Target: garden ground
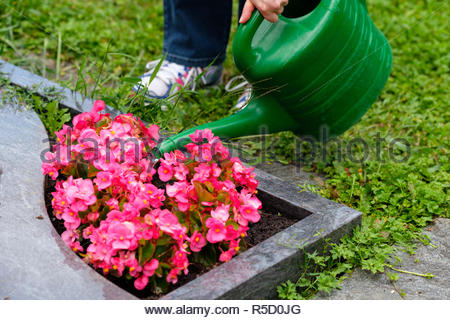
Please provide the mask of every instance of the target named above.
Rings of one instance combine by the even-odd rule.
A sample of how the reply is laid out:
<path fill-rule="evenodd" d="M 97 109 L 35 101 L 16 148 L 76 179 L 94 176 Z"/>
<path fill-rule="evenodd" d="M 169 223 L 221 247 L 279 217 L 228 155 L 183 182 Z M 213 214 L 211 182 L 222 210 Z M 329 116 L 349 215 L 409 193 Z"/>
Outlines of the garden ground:
<path fill-rule="evenodd" d="M 429 244 L 429 237 L 421 231 L 438 217 L 450 218 L 448 210 L 450 177 L 449 150 L 450 117 L 449 108 L 449 6 L 447 0 L 368 0 L 368 7 L 375 24 L 385 33 L 392 46 L 394 57 L 392 74 L 381 96 L 359 123 L 331 144 L 317 157 L 313 158 L 307 144 L 301 144 L 290 132 L 274 135 L 266 139 L 271 151 L 264 155 L 267 162 L 293 163 L 306 171 L 326 177 L 325 181 L 306 182 L 305 188 L 364 212 L 363 225 L 338 245 L 331 245 L 330 255 L 311 254 L 306 256 L 314 267 L 295 283 L 287 283 L 279 286 L 279 297 L 289 299 L 308 298 L 320 291 L 327 292 L 336 287 L 357 267 L 375 274 L 384 273 L 394 284 L 399 277 L 392 259 L 401 252 L 414 253 L 419 242 Z M 162 1 L 126 0 L 106 1 L 100 6 L 98 1 L 41 0 L 37 1 L 1 1 L 0 6 L 0 54 L 3 59 L 61 83 L 92 97 L 103 99 L 109 104 L 124 111 L 130 111 L 153 123 L 173 132 L 228 115 L 237 95 L 228 93 L 222 88 L 210 91 L 182 92 L 182 99 L 172 103 L 165 101 L 168 111 L 161 111 L 160 105 L 144 107 L 140 101 L 128 107 L 130 88 L 144 69 L 145 62 L 161 57 L 163 29 Z M 254 163 L 263 156 L 259 150 L 263 140 L 258 137 L 234 141 L 244 147 L 246 160 Z M 59 112 L 48 113 L 45 108 L 48 102 L 35 98 L 27 101 L 40 112 L 47 126 L 58 125 Z M 225 67 L 225 81 L 238 72 L 232 65 L 230 47 Z M 344 153 L 342 158 L 338 146 L 344 146 Z M 366 144 L 351 139 L 362 137 Z"/>

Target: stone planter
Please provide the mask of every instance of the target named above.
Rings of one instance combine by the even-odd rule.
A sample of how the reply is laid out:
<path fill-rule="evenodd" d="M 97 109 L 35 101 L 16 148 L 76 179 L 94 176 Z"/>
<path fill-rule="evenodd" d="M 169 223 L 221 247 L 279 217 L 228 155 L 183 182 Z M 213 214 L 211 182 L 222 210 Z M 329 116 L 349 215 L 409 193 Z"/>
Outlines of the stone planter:
<path fill-rule="evenodd" d="M 2 248 L 2 257 L 0 261 L 0 277 L 2 281 L 0 288 L 0 297 L 19 299 L 135 299 L 135 297 L 102 277 L 80 259 L 65 245 L 53 227 L 46 213 L 43 190 L 44 178 L 40 171 L 41 153 L 49 148 L 47 135 L 37 115 L 32 110 L 23 110 L 18 106 L 9 104 L 0 106 L 0 193 L 0 241 Z M 265 211 L 299 219 L 298 222 L 192 281 L 165 295 L 162 299 L 251 299 L 274 298 L 276 286 L 289 279 L 296 280 L 302 272 L 300 265 L 305 253 L 321 249 L 325 239 L 336 242 L 361 222 L 362 213 L 306 191 L 257 169 L 257 178 L 260 182 L 258 190 Z M 77 112 L 89 110 L 93 103 L 87 98 L 80 104 L 81 96 L 24 70 L 0 61 L 0 72 L 6 72 L 13 83 L 24 88 L 32 87 L 45 96 L 46 88 L 51 87 L 63 95 L 63 105 Z"/>

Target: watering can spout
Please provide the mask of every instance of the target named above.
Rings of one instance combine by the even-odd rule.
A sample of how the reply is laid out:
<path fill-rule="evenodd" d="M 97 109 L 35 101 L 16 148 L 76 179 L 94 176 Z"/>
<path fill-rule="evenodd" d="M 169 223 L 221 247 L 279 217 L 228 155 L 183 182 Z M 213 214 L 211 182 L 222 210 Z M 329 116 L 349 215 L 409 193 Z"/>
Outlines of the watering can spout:
<path fill-rule="evenodd" d="M 225 139 L 251 135 L 274 133 L 287 130 L 294 130 L 298 125 L 294 118 L 284 110 L 273 96 L 269 95 L 264 95 L 252 99 L 244 109 L 230 116 L 220 120 L 195 127 L 168 138 L 161 143 L 159 150 L 162 154 L 184 147 L 187 143 L 191 142 L 189 135 L 193 134 L 196 130 L 210 129 L 215 135 Z"/>

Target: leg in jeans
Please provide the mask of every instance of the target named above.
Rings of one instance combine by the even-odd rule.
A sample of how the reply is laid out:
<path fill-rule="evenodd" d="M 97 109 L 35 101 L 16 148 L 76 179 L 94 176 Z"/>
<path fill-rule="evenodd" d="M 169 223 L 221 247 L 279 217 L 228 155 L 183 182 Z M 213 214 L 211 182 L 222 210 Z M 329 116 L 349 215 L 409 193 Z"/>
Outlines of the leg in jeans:
<path fill-rule="evenodd" d="M 195 89 L 196 85 L 203 86 L 213 85 L 220 82 L 230 30 L 232 11 L 232 0 L 164 0 L 164 38 L 163 51 L 166 55 L 166 58 L 154 79 L 149 83 L 158 61 L 149 62 L 146 67 L 148 72 L 141 76 L 141 81 L 132 88 L 136 92 L 145 89 L 147 98 L 166 98 L 182 86 L 190 85 L 191 90 Z M 213 67 L 206 69 L 203 69 L 213 63 Z M 240 11 L 244 1 L 240 0 Z"/>
<path fill-rule="evenodd" d="M 232 0 L 164 0 L 164 43 L 163 50 L 167 55 L 166 60 L 172 62 L 188 66 L 201 67 L 205 67 L 214 61 L 214 65 L 222 64 L 225 59 L 226 49 L 230 30 L 232 10 Z M 240 10 L 244 1 L 240 0 Z"/>

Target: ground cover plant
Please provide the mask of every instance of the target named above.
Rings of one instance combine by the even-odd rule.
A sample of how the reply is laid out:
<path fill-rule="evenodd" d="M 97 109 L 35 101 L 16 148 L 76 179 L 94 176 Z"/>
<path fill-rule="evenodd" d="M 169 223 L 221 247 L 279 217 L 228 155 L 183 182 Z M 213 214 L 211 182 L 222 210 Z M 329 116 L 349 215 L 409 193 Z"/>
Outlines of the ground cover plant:
<path fill-rule="evenodd" d="M 337 286 L 356 266 L 375 272 L 387 272 L 394 282 L 397 267 L 390 262 L 398 249 L 413 253 L 418 241 L 429 243 L 420 231 L 436 217 L 448 217 L 450 169 L 449 160 L 449 67 L 450 63 L 448 31 L 449 5 L 447 0 L 368 0 L 368 8 L 375 23 L 385 34 L 392 46 L 394 58 L 392 74 L 382 94 L 361 121 L 338 139 L 331 142 L 323 153 L 323 145 L 317 144 L 318 151 L 313 158 L 310 144 L 301 142 L 289 132 L 268 137 L 264 140 L 271 148 L 266 160 L 297 164 L 305 170 L 322 173 L 328 179 L 322 185 L 305 187 L 326 197 L 364 212 L 363 224 L 338 244 L 328 246 L 330 255 L 324 255 L 320 252 L 306 256 L 310 267 L 298 281 L 281 285 L 278 290 L 280 298 L 292 299 L 309 298 L 319 291 L 327 291 Z M 41 74 L 121 108 L 127 105 L 128 93 L 147 60 L 152 60 L 160 56 L 162 51 L 162 1 L 108 1 L 101 7 L 94 1 L 63 1 L 4 1 L 0 5 L 0 51 L 3 58 Z M 182 92 L 179 99 L 144 107 L 143 103 L 138 103 L 127 109 L 164 129 L 175 131 L 222 117 L 229 113 L 236 97 L 220 88 L 212 91 Z M 262 139 L 240 139 L 250 162 L 262 158 L 261 151 Z M 236 73 L 228 55 L 225 79 Z M 167 104 L 167 111 L 161 111 L 161 104 Z M 354 141 L 355 137 L 361 137 L 363 141 Z"/>

